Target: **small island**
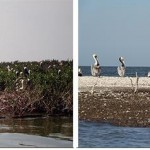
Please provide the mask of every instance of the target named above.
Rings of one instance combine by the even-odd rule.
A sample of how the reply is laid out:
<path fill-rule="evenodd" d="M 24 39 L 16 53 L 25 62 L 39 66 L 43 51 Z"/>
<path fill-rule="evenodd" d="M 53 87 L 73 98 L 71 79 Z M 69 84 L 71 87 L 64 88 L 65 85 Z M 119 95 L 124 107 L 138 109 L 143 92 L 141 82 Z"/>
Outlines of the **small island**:
<path fill-rule="evenodd" d="M 79 119 L 82 120 L 91 121 L 95 121 L 109 123 L 113 124 L 113 125 L 137 127 L 149 127 L 150 125 L 150 78 L 148 77 L 114 77 L 102 76 L 98 77 L 86 76 L 82 76 L 84 77 L 79 77 Z"/>
<path fill-rule="evenodd" d="M 72 116 L 73 110 L 73 60 L 65 60 L 61 61 L 55 60 L 44 60 L 39 62 L 34 61 L 30 62 L 21 62 L 17 61 L 11 62 L 1 62 L 0 65 L 0 118 L 7 118 L 28 117 L 32 117 L 47 115 L 57 115 Z"/>

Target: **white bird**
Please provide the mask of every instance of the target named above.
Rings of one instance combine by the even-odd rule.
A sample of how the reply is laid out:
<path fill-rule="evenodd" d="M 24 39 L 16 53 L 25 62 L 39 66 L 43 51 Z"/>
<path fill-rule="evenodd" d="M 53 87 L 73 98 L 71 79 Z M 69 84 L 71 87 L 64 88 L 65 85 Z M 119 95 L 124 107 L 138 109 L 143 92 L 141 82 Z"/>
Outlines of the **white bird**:
<path fill-rule="evenodd" d="M 125 65 L 124 58 L 123 57 L 119 57 L 119 61 L 121 62 L 121 66 L 118 66 L 117 70 L 120 77 L 124 77 L 125 73 Z"/>
<path fill-rule="evenodd" d="M 16 73 L 17 79 L 19 76 L 19 71 L 14 72 Z"/>
<path fill-rule="evenodd" d="M 9 72 L 11 71 L 10 66 L 7 66 L 8 73 Z"/>
<path fill-rule="evenodd" d="M 78 69 L 78 76 L 82 76 L 82 71 L 80 67 Z"/>
<path fill-rule="evenodd" d="M 100 70 L 100 65 L 96 54 L 93 54 L 93 57 L 95 61 L 94 65 L 91 65 L 91 72 L 92 76 L 100 76 L 101 68 Z"/>
<path fill-rule="evenodd" d="M 43 68 L 43 61 L 40 62 L 40 67 Z"/>
<path fill-rule="evenodd" d="M 8 72 L 12 71 L 13 69 L 14 68 L 10 68 L 9 64 L 7 67 Z"/>
<path fill-rule="evenodd" d="M 58 73 L 59 76 L 61 74 L 61 70 L 59 68 Z"/>
<path fill-rule="evenodd" d="M 150 70 L 148 73 L 148 77 L 150 77 Z"/>
<path fill-rule="evenodd" d="M 24 81 L 25 80 L 21 79 L 21 85 L 20 90 L 23 90 L 24 88 Z"/>

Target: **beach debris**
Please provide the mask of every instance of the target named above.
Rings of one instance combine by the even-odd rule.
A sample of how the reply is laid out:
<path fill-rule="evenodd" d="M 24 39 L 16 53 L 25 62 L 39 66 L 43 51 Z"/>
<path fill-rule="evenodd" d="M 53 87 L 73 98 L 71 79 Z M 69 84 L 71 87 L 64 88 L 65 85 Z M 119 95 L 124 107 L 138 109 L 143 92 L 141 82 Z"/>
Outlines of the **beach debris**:
<path fill-rule="evenodd" d="M 107 106 L 106 102 L 105 104 L 104 102 L 104 106 Z"/>
<path fill-rule="evenodd" d="M 137 71 L 136 73 L 136 86 L 134 92 L 135 94 L 137 92 L 138 88 L 138 84 L 139 78 L 137 74 Z"/>
<path fill-rule="evenodd" d="M 137 74 L 137 71 L 136 74 L 136 79 L 135 88 L 131 77 L 129 78 L 131 82 L 132 90 L 135 92 L 133 93 L 137 93 L 138 89 L 138 86 L 139 78 Z"/>
<path fill-rule="evenodd" d="M 148 127 L 150 126 L 149 111 L 150 105 L 150 101 L 146 99 L 146 97 L 150 97 L 150 90 L 148 89 L 144 90 L 138 87 L 138 93 L 134 94 L 133 93 L 138 83 L 138 82 L 134 76 L 133 82 L 133 86 L 134 90 L 133 91 L 126 88 L 124 88 L 118 89 L 120 88 L 112 89 L 111 87 L 111 92 L 107 92 L 109 91 L 102 88 L 101 90 L 105 93 L 95 96 L 95 92 L 93 97 L 88 91 L 79 94 L 79 118 L 81 119 L 93 121 L 106 122 L 121 126 L 143 127 Z M 84 96 L 88 93 L 88 98 Z M 116 97 L 112 95 L 116 95 L 118 97 Z M 135 76 L 138 77 L 138 75 Z M 84 115 L 87 114 L 86 116 Z"/>
<path fill-rule="evenodd" d="M 129 78 L 131 82 L 132 90 L 134 90 L 134 87 L 133 82 L 131 77 L 129 77 Z"/>
<path fill-rule="evenodd" d="M 93 96 L 94 93 L 94 89 L 97 84 L 98 78 L 97 79 L 90 92 Z"/>

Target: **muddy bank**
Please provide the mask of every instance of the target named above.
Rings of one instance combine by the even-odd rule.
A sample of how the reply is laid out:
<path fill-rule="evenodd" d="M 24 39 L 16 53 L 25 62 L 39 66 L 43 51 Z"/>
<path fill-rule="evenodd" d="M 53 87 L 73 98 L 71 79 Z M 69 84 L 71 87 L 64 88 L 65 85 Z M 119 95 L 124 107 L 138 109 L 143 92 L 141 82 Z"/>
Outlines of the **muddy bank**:
<path fill-rule="evenodd" d="M 114 125 L 124 126 L 143 127 L 149 127 L 150 125 L 150 89 L 148 88 L 139 87 L 137 92 L 135 94 L 132 88 L 122 87 L 111 87 L 107 88 L 101 87 L 96 87 L 93 93 L 91 93 L 90 88 L 80 88 L 79 97 L 79 119 L 82 120 L 97 121 L 102 122 L 106 122 L 110 123 Z"/>

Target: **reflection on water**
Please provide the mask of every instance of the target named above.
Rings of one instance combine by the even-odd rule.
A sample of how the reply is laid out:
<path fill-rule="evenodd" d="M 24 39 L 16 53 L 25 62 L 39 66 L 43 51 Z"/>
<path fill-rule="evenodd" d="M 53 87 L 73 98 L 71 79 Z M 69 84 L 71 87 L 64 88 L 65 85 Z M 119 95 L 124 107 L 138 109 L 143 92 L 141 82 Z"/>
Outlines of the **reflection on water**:
<path fill-rule="evenodd" d="M 38 135 L 48 137 L 53 137 L 62 139 L 67 140 L 72 140 L 73 132 L 73 127 L 72 118 L 70 117 L 40 117 L 36 118 L 32 118 L 16 119 L 0 119 L 0 133 L 19 133 L 23 133 L 33 135 Z"/>

